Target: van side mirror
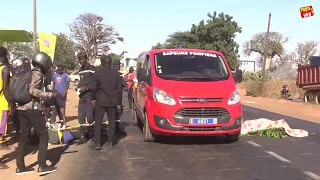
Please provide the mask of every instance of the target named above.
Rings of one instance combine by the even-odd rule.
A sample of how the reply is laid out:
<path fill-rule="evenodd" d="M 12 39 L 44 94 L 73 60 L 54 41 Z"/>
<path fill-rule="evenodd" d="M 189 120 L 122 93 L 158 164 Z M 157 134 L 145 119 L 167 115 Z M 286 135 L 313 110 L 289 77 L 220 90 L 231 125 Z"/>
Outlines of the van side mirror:
<path fill-rule="evenodd" d="M 243 70 L 237 69 L 233 75 L 235 83 L 239 83 L 242 82 L 242 74 L 243 76 L 242 71 Z"/>

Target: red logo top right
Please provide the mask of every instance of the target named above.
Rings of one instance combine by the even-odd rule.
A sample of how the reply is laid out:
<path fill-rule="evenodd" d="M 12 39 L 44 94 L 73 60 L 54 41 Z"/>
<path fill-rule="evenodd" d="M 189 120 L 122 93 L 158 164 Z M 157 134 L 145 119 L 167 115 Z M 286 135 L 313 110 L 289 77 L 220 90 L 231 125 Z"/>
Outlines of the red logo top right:
<path fill-rule="evenodd" d="M 310 17 L 314 16 L 314 10 L 312 6 L 304 6 L 306 7 L 301 7 L 300 10 L 300 14 L 302 18 Z"/>

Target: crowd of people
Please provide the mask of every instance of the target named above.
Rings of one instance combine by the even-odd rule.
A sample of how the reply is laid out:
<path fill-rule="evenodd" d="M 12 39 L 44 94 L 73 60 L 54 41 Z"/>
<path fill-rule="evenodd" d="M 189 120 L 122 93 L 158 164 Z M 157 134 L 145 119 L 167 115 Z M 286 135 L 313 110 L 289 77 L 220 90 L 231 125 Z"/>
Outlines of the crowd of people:
<path fill-rule="evenodd" d="M 2 147 L 5 147 L 4 143 L 7 127 L 8 119 L 11 118 L 16 127 L 16 132 L 19 137 L 18 146 L 16 150 L 16 174 L 32 173 L 35 169 L 26 167 L 24 160 L 26 148 L 31 128 L 34 129 L 39 138 L 38 165 L 38 174 L 42 175 L 54 172 L 58 168 L 49 166 L 46 163 L 49 136 L 47 130 L 48 124 L 55 122 L 55 117 L 51 115 L 53 107 L 57 112 L 62 129 L 67 128 L 66 115 L 66 102 L 70 79 L 64 67 L 59 65 L 54 69 L 52 60 L 46 53 L 40 52 L 34 54 L 32 58 L 31 63 L 27 58 L 9 65 L 8 52 L 6 48 L 0 46 L 0 114 L 0 137 Z M 87 130 L 86 125 L 90 125 L 94 126 L 94 132 L 93 143 L 90 148 L 96 150 L 101 150 L 101 128 L 105 114 L 108 120 L 108 140 L 107 144 L 111 149 L 115 144 L 115 134 L 121 131 L 119 125 L 121 116 L 123 112 L 122 97 L 122 92 L 125 86 L 129 88 L 129 99 L 133 83 L 132 83 L 134 76 L 132 67 L 129 71 L 129 81 L 125 81 L 121 75 L 119 61 L 114 62 L 109 56 L 101 55 L 101 65 L 96 67 L 89 64 L 86 52 L 79 52 L 77 55 L 80 67 L 79 73 L 80 77 L 80 81 L 76 89 L 79 96 L 78 113 L 78 119 L 80 127 L 80 138 L 77 143 L 79 145 L 86 143 L 88 139 L 86 135 Z M 0 169 L 6 169 L 9 167 L 0 162 Z"/>

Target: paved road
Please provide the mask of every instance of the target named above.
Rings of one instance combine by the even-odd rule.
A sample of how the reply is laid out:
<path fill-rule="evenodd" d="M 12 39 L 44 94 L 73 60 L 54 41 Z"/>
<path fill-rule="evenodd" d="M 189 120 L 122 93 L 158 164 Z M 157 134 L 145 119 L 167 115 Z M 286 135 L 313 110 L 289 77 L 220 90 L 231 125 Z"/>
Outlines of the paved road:
<path fill-rule="evenodd" d="M 232 144 L 224 144 L 222 138 L 174 138 L 166 139 L 161 143 L 145 143 L 142 138 L 142 134 L 139 128 L 131 125 L 131 119 L 129 111 L 126 111 L 123 116 L 122 126 L 127 133 L 126 137 L 120 140 L 118 144 L 112 149 L 105 147 L 100 151 L 93 151 L 88 148 L 89 144 L 78 146 L 71 146 L 66 149 L 57 150 L 55 156 L 60 151 L 64 151 L 58 164 L 59 171 L 43 178 L 46 180 L 56 179 L 65 180 L 140 180 L 233 180 L 320 180 L 320 136 L 316 134 L 312 134 L 307 138 L 300 139 L 296 138 L 274 139 L 262 137 L 242 137 L 240 141 Z M 319 132 L 320 125 L 248 107 L 244 106 L 244 119 L 248 120 L 262 117 L 272 119 L 284 119 L 294 128 L 303 128 L 313 133 Z"/>

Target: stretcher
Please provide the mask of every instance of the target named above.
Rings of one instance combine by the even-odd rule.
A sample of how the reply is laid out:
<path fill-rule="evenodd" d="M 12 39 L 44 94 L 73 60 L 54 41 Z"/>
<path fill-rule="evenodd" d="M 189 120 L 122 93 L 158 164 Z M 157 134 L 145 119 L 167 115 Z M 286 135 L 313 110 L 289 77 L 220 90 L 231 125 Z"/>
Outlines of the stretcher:
<path fill-rule="evenodd" d="M 92 129 L 90 130 L 92 131 L 94 126 L 94 123 L 90 124 L 82 124 L 75 126 L 71 126 L 64 128 L 66 129 L 61 129 L 61 124 L 57 123 L 48 123 L 47 125 L 48 129 L 49 139 L 49 144 L 67 144 L 79 138 L 78 136 L 80 127 L 86 127 L 88 132 L 86 133 L 94 133 L 89 131 L 88 128 Z M 104 128 L 105 127 L 108 125 L 108 121 L 104 121 L 102 124 Z"/>
<path fill-rule="evenodd" d="M 80 128 L 81 126 L 88 127 L 94 127 L 94 123 L 92 124 L 81 124 L 80 126 L 80 124 L 76 126 L 72 126 L 66 127 L 65 131 L 66 130 L 76 130 Z M 101 124 L 103 125 L 108 125 L 108 121 L 106 121 Z M 62 131 L 64 131 L 63 129 Z"/>

